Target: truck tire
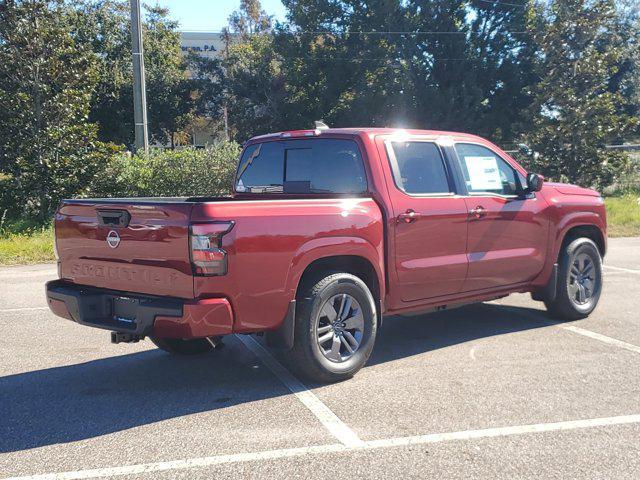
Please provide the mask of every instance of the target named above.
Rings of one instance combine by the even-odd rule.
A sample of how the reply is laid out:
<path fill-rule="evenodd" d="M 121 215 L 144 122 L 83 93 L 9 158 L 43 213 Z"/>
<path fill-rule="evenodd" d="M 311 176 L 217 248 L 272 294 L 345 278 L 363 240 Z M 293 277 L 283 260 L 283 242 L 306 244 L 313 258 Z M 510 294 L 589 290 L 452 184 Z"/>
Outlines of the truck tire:
<path fill-rule="evenodd" d="M 297 300 L 294 335 L 294 346 L 287 354 L 290 365 L 295 372 L 310 380 L 325 383 L 341 381 L 350 378 L 362 368 L 367 361 L 372 351 L 377 331 L 377 312 L 374 298 L 368 287 L 359 277 L 346 273 L 328 273 L 322 278 L 302 288 Z"/>
<path fill-rule="evenodd" d="M 566 245 L 560 253 L 558 274 L 555 299 L 551 301 L 545 301 L 546 307 L 551 316 L 566 320 L 577 320 L 587 317 L 597 306 L 602 288 L 602 262 L 599 250 L 595 243 L 587 238 L 577 238 Z"/>
<path fill-rule="evenodd" d="M 212 339 L 204 338 L 189 339 L 171 338 L 165 338 L 149 337 L 152 342 L 160 349 L 172 354 L 183 355 L 196 355 L 205 353 L 215 348 L 219 341 L 219 337 L 213 337 Z"/>

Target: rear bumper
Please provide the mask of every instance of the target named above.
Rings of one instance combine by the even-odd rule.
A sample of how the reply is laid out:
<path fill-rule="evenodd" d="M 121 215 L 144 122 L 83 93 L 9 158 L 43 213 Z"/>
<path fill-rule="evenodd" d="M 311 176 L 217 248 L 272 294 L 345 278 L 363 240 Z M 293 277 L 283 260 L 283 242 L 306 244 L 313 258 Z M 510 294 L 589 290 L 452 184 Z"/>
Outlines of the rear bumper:
<path fill-rule="evenodd" d="M 49 307 L 54 314 L 83 325 L 119 332 L 170 338 L 195 338 L 229 334 L 233 332 L 233 313 L 227 298 L 217 298 L 188 301 L 174 298 L 143 295 L 79 285 L 56 280 L 46 283 L 46 294 Z"/>

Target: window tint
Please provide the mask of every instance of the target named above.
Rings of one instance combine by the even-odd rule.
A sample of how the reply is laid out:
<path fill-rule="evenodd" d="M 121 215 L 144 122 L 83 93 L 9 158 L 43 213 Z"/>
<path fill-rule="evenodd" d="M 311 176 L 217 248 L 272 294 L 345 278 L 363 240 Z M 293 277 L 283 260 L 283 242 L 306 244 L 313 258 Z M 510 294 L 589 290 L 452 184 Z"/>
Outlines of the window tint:
<path fill-rule="evenodd" d="M 284 168 L 282 146 L 277 142 L 268 142 L 249 146 L 244 152 L 240 161 L 237 177 L 236 188 L 237 192 L 283 192 L 282 184 Z"/>
<path fill-rule="evenodd" d="M 447 178 L 444 162 L 439 148 L 433 142 L 419 142 L 391 142 L 398 169 L 394 169 L 395 182 L 398 187 L 407 193 L 414 194 L 449 193 L 450 189 Z"/>
<path fill-rule="evenodd" d="M 367 187 L 366 176 L 362 160 L 356 143 L 350 140 L 328 139 L 302 139 L 285 141 L 269 142 L 252 146 L 246 149 L 241 158 L 236 183 L 236 191 L 243 192 L 326 193 L 354 194 L 366 192 Z M 267 159 L 260 158 L 267 153 Z M 255 152 L 261 148 L 256 156 Z M 248 167 L 242 167 L 248 163 Z"/>
<path fill-rule="evenodd" d="M 458 155 L 468 191 L 471 193 L 494 193 L 504 195 L 514 195 L 518 194 L 520 184 L 516 171 L 504 160 L 487 148 L 479 145 L 471 144 L 457 143 L 455 148 Z"/>

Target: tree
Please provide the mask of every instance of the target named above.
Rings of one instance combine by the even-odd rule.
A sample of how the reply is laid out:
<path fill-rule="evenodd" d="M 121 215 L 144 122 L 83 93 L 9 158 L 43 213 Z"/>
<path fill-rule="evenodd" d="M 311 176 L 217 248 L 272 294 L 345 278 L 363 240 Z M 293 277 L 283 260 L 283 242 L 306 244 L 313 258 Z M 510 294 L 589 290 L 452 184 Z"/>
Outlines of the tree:
<path fill-rule="evenodd" d="M 616 5 L 616 29 L 622 50 L 618 71 L 612 76 L 609 89 L 613 91 L 620 91 L 625 100 L 625 112 L 630 115 L 640 117 L 640 4 L 635 0 L 617 0 Z M 640 138 L 640 122 L 638 122 L 635 135 Z"/>
<path fill-rule="evenodd" d="M 567 180 L 589 186 L 601 187 L 612 183 L 620 172 L 624 171 L 627 158 L 624 153 L 604 149 L 605 145 L 626 135 L 637 122 L 625 112 L 625 101 L 620 91 L 612 89 L 611 79 L 617 73 L 623 52 L 616 30 L 615 8 L 612 0 L 556 0 L 551 3 L 548 12 L 541 12 L 542 23 L 534 31 L 539 50 L 540 61 L 537 68 L 539 79 L 534 88 L 535 96 L 533 105 L 534 125 L 533 131 L 526 135 L 526 141 L 541 155 L 532 165 L 544 174 L 556 180 Z"/>
<path fill-rule="evenodd" d="M 247 82 L 259 88 L 243 95 L 252 109 L 242 111 L 243 124 L 251 124 L 252 110 L 260 113 L 259 126 L 282 126 L 286 128 L 307 128 L 320 117 L 333 125 L 345 126 L 372 125 L 462 130 L 489 136 L 498 141 L 510 141 L 527 126 L 526 111 L 531 102 L 530 86 L 534 53 L 529 36 L 523 32 L 531 10 L 525 0 L 506 2 L 479 0 L 458 1 L 442 0 L 379 0 L 368 2 L 353 0 L 331 1 L 283 0 L 288 12 L 288 23 L 276 25 L 271 39 L 262 39 L 249 46 L 235 46 L 230 49 L 245 55 L 228 57 L 250 67 L 241 69 L 243 76 L 234 76 L 234 65 L 229 61 L 230 91 L 242 90 L 242 84 Z M 239 44 L 248 45 L 254 41 L 241 35 Z"/>
<path fill-rule="evenodd" d="M 221 59 L 205 57 L 191 51 L 187 56 L 189 79 L 195 107 L 194 116 L 187 128 L 192 129 L 213 131 L 218 133 L 218 137 L 222 137 L 225 129 L 224 121 L 224 114 L 220 114 L 224 98 L 225 79 Z"/>
<path fill-rule="evenodd" d="M 151 139 L 161 143 L 170 143 L 171 147 L 175 146 L 176 134 L 183 131 L 195 115 L 195 99 L 192 94 L 191 83 L 186 74 L 187 65 L 180 48 L 178 26 L 177 22 L 169 19 L 167 9 L 159 7 L 146 7 L 148 11 L 144 38 L 145 44 L 145 60 L 148 106 L 149 130 Z"/>
<path fill-rule="evenodd" d="M 222 35 L 227 48 L 237 39 L 241 41 L 247 41 L 253 35 L 272 32 L 272 17 L 268 15 L 262 8 L 259 0 L 240 0 L 240 8 L 232 13 L 228 19 L 229 25 L 222 30 Z"/>
<path fill-rule="evenodd" d="M 182 54 L 177 22 L 170 19 L 168 10 L 157 6 L 145 6 L 146 15 L 143 27 L 149 135 L 152 140 L 173 145 L 180 136 L 182 140 L 188 135 L 185 131 L 194 118 L 212 109 L 212 105 L 219 103 L 221 92 L 220 77 L 211 73 L 215 68 L 209 66 L 207 73 L 194 78 L 188 72 L 188 59 Z M 133 144 L 133 81 L 129 9 L 128 2 L 123 0 L 93 0 L 88 2 L 77 0 L 72 11 L 80 42 L 89 46 L 99 60 L 98 68 L 99 80 L 91 101 L 90 120 L 98 123 L 100 139 L 128 145 Z M 204 101 L 203 95 L 217 95 Z"/>
<path fill-rule="evenodd" d="M 419 125 L 442 129 L 461 130 L 482 135 L 500 142 L 511 141 L 528 123 L 523 113 L 532 101 L 525 88 L 533 81 L 532 71 L 534 54 L 529 37 L 524 31 L 531 12 L 530 2 L 523 0 L 507 2 L 487 0 L 471 0 L 467 2 L 412 0 L 409 8 L 410 28 L 416 32 L 430 32 L 415 35 L 405 48 L 405 56 L 410 59 L 410 74 L 415 84 L 416 112 Z"/>
<path fill-rule="evenodd" d="M 8 0 L 0 3 L 0 171 L 3 175 L 2 193 L 8 196 L 5 207 L 14 215 L 29 214 L 45 221 L 60 199 L 78 193 L 102 167 L 109 147 L 96 142 L 96 126 L 87 122 L 90 100 L 97 81 L 95 54 L 75 41 L 72 28 L 65 13 L 66 6 L 62 1 L 34 0 Z"/>
<path fill-rule="evenodd" d="M 256 134 L 279 130 L 285 125 L 283 111 L 287 102 L 281 70 L 281 60 L 275 50 L 272 33 L 272 20 L 261 7 L 259 0 L 241 0 L 240 9 L 230 14 L 228 27 L 224 28 L 222 35 L 225 47 L 222 65 L 224 72 L 225 84 L 224 107 L 228 112 L 231 137 L 242 140 Z"/>
<path fill-rule="evenodd" d="M 289 24 L 276 29 L 277 52 L 281 56 L 290 105 L 286 113 L 288 122 L 297 128 L 308 128 L 313 125 L 313 120 L 324 119 L 330 124 L 339 126 L 376 125 L 384 126 L 391 123 L 401 127 L 412 123 L 413 105 L 413 90 L 406 77 L 407 63 L 400 50 L 398 32 L 406 29 L 407 10 L 399 0 L 378 1 L 369 3 L 350 0 L 341 2 L 315 2 L 307 0 L 287 0 L 283 2 L 289 11 Z"/>
<path fill-rule="evenodd" d="M 99 138 L 119 144 L 132 145 L 134 137 L 133 100 L 133 75 L 131 53 L 130 8 L 127 2 L 107 0 L 89 1 L 77 0 L 68 11 L 70 22 L 76 26 L 78 43 L 94 52 L 97 61 L 96 70 L 99 77 L 90 102 L 89 121 L 97 125 Z"/>
<path fill-rule="evenodd" d="M 224 61 L 227 91 L 226 98 L 232 139 L 243 140 L 257 134 L 291 128 L 291 124 L 287 123 L 284 113 L 288 102 L 281 70 L 281 62 L 273 47 L 273 39 L 270 35 L 262 34 L 251 37 L 245 41 L 231 45 L 228 50 L 228 54 Z"/>

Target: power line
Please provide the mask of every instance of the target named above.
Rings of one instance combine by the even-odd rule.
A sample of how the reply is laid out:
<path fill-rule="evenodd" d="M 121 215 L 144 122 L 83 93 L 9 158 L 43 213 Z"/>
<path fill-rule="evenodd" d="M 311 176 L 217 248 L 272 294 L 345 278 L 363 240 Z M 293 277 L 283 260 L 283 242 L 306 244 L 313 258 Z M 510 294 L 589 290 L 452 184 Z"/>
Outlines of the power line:
<path fill-rule="evenodd" d="M 528 6 L 528 2 L 524 4 L 517 4 L 499 1 L 497 0 L 479 0 L 477 1 L 494 5 L 501 5 L 525 8 Z"/>
<path fill-rule="evenodd" d="M 330 35 L 467 35 L 470 31 L 344 31 L 340 32 L 332 31 L 292 31 L 287 33 L 297 36 L 306 34 L 315 35 L 319 35 L 323 34 Z M 513 34 L 531 34 L 534 32 L 520 31 L 506 31 L 500 33 Z"/>
<path fill-rule="evenodd" d="M 422 35 L 468 35 L 471 31 L 411 31 L 384 31 L 376 30 L 368 31 L 354 30 L 332 31 L 292 30 L 284 32 L 287 35 L 297 36 L 308 35 L 389 35 L 405 35 L 409 36 Z M 218 31 L 194 30 L 180 30 L 181 33 L 209 33 L 223 35 Z M 523 31 L 504 31 L 505 34 L 532 34 L 535 32 Z M 274 31 L 260 33 L 260 35 L 275 35 Z"/>

